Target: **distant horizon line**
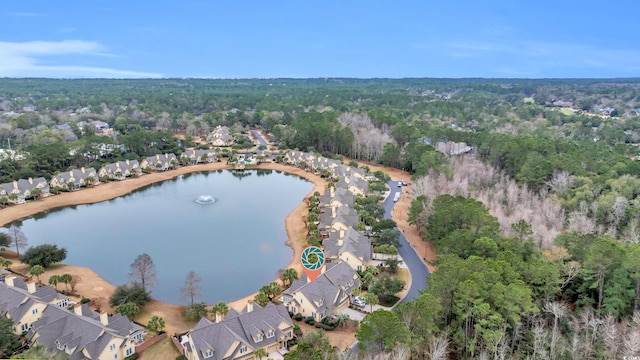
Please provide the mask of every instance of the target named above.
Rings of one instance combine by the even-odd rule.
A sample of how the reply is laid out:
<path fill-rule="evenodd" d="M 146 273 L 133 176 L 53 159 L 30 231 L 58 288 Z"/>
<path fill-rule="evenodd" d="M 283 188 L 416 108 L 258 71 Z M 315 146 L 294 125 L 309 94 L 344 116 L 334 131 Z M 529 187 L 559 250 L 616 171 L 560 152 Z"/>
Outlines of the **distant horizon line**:
<path fill-rule="evenodd" d="M 640 76 L 635 77 L 535 77 L 144 77 L 138 78 L 80 77 L 0 77 L 0 80 L 102 80 L 112 80 L 116 81 L 123 80 L 284 80 L 381 80 L 414 80 L 418 79 L 439 80 L 614 80 L 618 81 L 625 80 L 631 80 L 636 81 L 640 80 Z"/>

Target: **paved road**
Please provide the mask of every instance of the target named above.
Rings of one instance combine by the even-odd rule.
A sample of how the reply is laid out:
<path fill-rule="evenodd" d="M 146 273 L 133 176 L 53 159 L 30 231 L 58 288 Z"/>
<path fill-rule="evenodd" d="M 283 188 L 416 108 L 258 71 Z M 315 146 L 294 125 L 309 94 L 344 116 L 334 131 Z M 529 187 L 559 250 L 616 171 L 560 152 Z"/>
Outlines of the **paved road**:
<path fill-rule="evenodd" d="M 411 246 L 402 232 L 400 234 L 400 244 L 402 245 L 398 250 L 404 261 L 406 266 L 409 270 L 412 280 L 409 290 L 404 298 L 400 302 L 406 302 L 415 299 L 419 296 L 419 291 L 426 288 L 426 278 L 430 274 L 428 269 Z M 384 219 L 391 219 L 392 210 L 396 203 L 393 200 L 396 192 L 402 192 L 403 188 L 398 186 L 398 181 L 392 180 L 388 182 L 390 193 L 385 200 L 382 205 L 385 210 Z M 357 357 L 358 351 L 358 340 L 350 348 L 352 353 Z"/>
<path fill-rule="evenodd" d="M 419 291 L 426 288 L 426 279 L 429 275 L 429 271 L 417 254 L 415 250 L 411 246 L 402 232 L 400 234 L 400 244 L 402 245 L 398 250 L 411 274 L 411 285 L 407 294 L 401 302 L 411 301 L 419 296 Z M 391 180 L 388 184 L 390 188 L 390 194 L 385 200 L 382 205 L 385 210 L 385 219 L 392 219 L 391 212 L 396 203 L 393 200 L 396 192 L 402 192 L 403 188 L 398 186 L 398 181 Z"/>
<path fill-rule="evenodd" d="M 259 145 L 267 146 L 268 144 L 268 143 L 262 136 L 259 131 L 255 130 L 250 130 L 250 132 L 255 139 L 257 140 Z"/>

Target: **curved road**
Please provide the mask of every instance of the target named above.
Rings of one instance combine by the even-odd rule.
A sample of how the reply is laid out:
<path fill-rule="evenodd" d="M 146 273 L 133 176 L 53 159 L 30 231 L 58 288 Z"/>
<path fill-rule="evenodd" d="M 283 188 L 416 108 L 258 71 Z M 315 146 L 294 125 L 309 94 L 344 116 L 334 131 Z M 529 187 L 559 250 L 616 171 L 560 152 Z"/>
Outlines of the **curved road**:
<path fill-rule="evenodd" d="M 406 295 L 401 301 L 402 302 L 413 300 L 419 296 L 419 291 L 426 288 L 426 279 L 429 274 L 429 270 L 412 247 L 402 232 L 400 232 L 400 242 L 401 246 L 398 250 L 400 255 L 403 259 L 408 268 L 411 275 L 411 284 L 409 290 Z M 393 199 L 396 192 L 402 192 L 403 187 L 398 187 L 398 181 L 393 181 L 393 180 L 388 183 L 390 189 L 390 193 L 382 204 L 385 210 L 384 219 L 392 219 L 391 213 L 396 203 Z"/>

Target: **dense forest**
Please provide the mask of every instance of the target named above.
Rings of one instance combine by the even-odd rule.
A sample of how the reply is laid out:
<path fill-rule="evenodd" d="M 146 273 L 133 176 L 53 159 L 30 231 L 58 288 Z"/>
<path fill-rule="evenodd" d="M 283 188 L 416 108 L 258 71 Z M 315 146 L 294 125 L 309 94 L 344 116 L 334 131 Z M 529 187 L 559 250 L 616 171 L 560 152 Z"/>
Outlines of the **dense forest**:
<path fill-rule="evenodd" d="M 237 79 L 81 80 L 0 79 L 0 148 L 16 150 L 22 155 L 0 157 L 0 182 L 35 176 L 49 177 L 58 171 L 169 152 L 180 153 L 183 149 L 175 134 L 190 140 L 204 137 L 219 124 L 230 127 L 237 135 L 258 127 L 272 134 L 281 148 L 333 154 L 403 169 L 413 174 L 410 220 L 438 250 L 437 269 L 427 280 L 429 287 L 416 301 L 399 306 L 394 312 L 372 316 L 359 333 L 365 353 L 392 352 L 402 348 L 417 358 L 615 358 L 640 354 L 640 156 L 640 79 Z M 290 357 L 339 356 L 325 347 L 308 346 Z M 376 327 L 396 329 L 393 343 L 375 340 Z M 100 134 L 84 124 L 98 119 L 114 129 L 108 135 Z"/>

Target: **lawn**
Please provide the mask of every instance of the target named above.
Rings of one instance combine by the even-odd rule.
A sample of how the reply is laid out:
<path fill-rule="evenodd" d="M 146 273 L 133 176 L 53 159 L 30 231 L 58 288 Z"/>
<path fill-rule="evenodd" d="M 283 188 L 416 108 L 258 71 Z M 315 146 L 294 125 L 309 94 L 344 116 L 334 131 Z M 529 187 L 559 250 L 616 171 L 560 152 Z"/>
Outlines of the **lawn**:
<path fill-rule="evenodd" d="M 151 346 L 142 352 L 139 359 L 150 360 L 174 360 L 181 355 L 172 342 L 168 335 L 166 338 Z"/>
<path fill-rule="evenodd" d="M 574 114 L 573 110 L 568 108 L 561 108 L 560 111 L 563 115 L 568 115 L 566 116 L 572 115 Z"/>

